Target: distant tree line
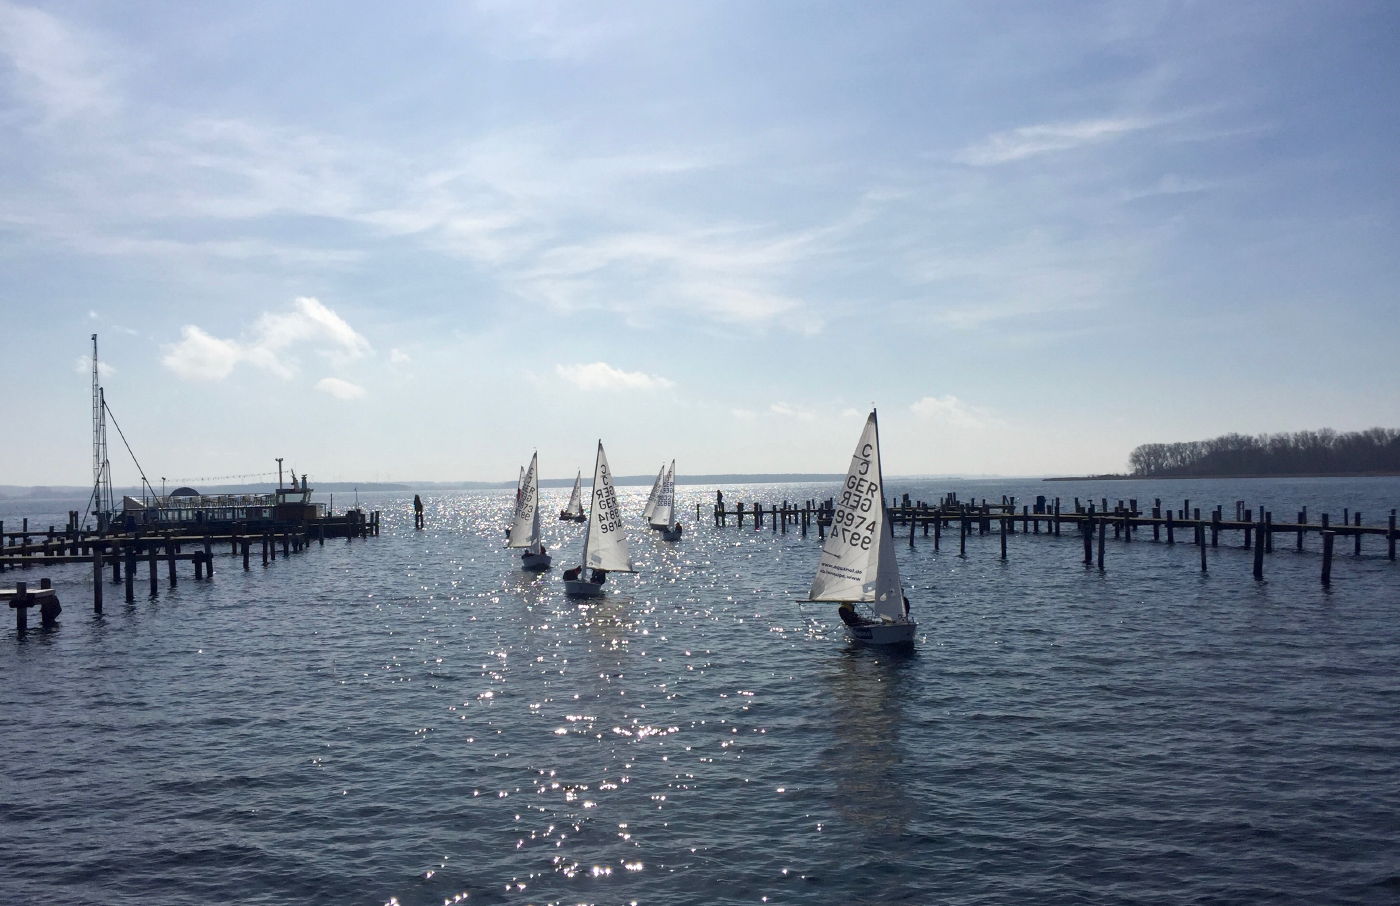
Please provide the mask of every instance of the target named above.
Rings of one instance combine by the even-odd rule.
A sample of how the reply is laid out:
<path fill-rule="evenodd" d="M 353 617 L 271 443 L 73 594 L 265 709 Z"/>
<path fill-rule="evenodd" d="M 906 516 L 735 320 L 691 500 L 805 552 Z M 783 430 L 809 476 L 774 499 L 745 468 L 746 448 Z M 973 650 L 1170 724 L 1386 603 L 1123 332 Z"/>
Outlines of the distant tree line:
<path fill-rule="evenodd" d="M 1129 465 L 1135 476 L 1279 475 L 1372 472 L 1400 472 L 1400 429 L 1372 428 L 1356 432 L 1338 432 L 1328 429 L 1250 436 L 1232 433 L 1208 440 L 1161 444 L 1144 444 L 1131 451 Z"/>

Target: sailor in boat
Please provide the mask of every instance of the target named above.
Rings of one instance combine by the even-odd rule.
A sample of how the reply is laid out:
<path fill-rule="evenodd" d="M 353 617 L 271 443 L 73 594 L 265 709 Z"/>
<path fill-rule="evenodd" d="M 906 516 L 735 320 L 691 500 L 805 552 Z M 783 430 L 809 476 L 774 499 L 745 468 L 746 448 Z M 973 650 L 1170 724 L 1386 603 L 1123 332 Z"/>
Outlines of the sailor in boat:
<path fill-rule="evenodd" d="M 589 581 L 594 584 L 599 585 L 603 584 L 606 580 L 607 576 L 607 571 L 603 569 L 592 569 L 590 575 Z"/>
<path fill-rule="evenodd" d="M 583 567 L 579 566 L 565 571 L 562 578 L 567 581 L 575 581 L 579 580 Z"/>
<path fill-rule="evenodd" d="M 678 521 L 674 527 L 674 532 L 679 535 L 683 529 L 682 523 Z"/>
<path fill-rule="evenodd" d="M 873 622 L 863 617 L 856 612 L 852 603 L 848 602 L 843 602 L 838 609 L 838 613 L 843 622 L 850 626 L 861 626 L 869 624 Z"/>

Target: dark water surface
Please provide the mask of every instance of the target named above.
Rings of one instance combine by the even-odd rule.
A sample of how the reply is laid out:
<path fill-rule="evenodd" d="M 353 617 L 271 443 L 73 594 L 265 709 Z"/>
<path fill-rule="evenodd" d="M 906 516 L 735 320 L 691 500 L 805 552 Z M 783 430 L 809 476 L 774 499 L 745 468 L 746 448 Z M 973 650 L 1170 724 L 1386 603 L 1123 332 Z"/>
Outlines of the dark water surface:
<path fill-rule="evenodd" d="M 1340 542 L 1331 588 L 1321 587 L 1316 538 L 1299 554 L 1283 537 L 1256 583 L 1249 553 L 1226 538 L 1202 576 L 1194 545 L 1109 542 L 1106 571 L 1083 568 L 1077 538 L 1015 535 L 1004 563 L 996 536 L 972 537 L 964 560 L 953 543 L 899 542 L 899 559 L 921 628 L 916 652 L 906 657 L 848 647 L 826 607 L 801 604 L 817 561 L 817 538 L 696 525 L 674 546 L 652 537 L 638 516 L 630 533 L 641 574 L 610 578 L 606 600 L 580 605 L 563 597 L 558 575 L 579 555 L 582 526 L 548 524 L 557 566 L 539 578 L 519 571 L 501 544 L 508 494 L 460 492 L 426 497 L 428 529 L 413 532 L 410 497 L 361 494 L 385 515 L 381 538 L 328 544 L 249 572 L 222 556 L 213 582 L 194 582 L 183 566 L 179 587 L 127 606 L 109 585 L 105 617 L 95 618 L 85 569 L 44 571 L 66 595 L 60 626 L 17 635 L 9 618 L 0 634 L 0 892 L 7 902 L 536 904 L 918 903 L 1397 903 L 1400 885 L 1400 569 L 1371 538 L 1358 559 Z M 1103 496 L 1207 507 L 1244 498 L 1284 519 L 1352 507 L 1379 524 L 1400 499 L 1400 480 L 1165 483 L 891 482 L 914 496 Z M 830 486 L 726 487 L 731 502 L 829 495 Z M 682 504 L 713 500 L 713 489 L 681 488 Z M 646 488 L 626 489 L 623 505 L 638 513 Z M 545 512 L 558 512 L 567 490 L 545 494 Z"/>

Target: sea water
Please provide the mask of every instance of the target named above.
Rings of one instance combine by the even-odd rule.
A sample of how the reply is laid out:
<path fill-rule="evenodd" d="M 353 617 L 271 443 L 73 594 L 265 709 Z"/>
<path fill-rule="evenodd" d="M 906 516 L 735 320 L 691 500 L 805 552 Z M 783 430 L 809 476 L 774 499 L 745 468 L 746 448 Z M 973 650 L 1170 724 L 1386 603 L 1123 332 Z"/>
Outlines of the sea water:
<path fill-rule="evenodd" d="M 547 521 L 553 570 L 529 575 L 502 545 L 510 492 L 425 493 L 426 529 L 414 531 L 410 494 L 361 494 L 361 504 L 384 513 L 380 538 L 332 541 L 244 573 L 240 559 L 219 555 L 213 580 L 196 582 L 182 563 L 179 584 L 128 606 L 109 583 L 104 616 L 91 614 L 91 571 L 81 566 L 5 574 L 0 583 L 50 576 L 64 598 L 57 628 L 0 631 L 0 892 L 7 902 L 483 904 L 1034 903 L 1386 903 L 1400 900 L 1400 575 L 1379 537 L 1338 542 L 1331 586 L 1321 585 L 1317 537 L 1297 553 L 1291 535 L 1278 535 L 1261 583 L 1233 533 L 1211 550 L 1206 574 L 1186 532 L 1170 547 L 1142 529 L 1131 544 L 1109 539 L 1104 570 L 1084 567 L 1078 535 L 1015 534 L 1003 562 L 997 535 L 973 535 L 960 558 L 955 536 L 897 538 L 898 558 L 919 627 L 916 650 L 904 655 L 851 646 L 830 606 L 803 604 L 818 559 L 817 533 L 712 527 L 713 487 L 680 487 L 683 540 L 665 544 L 637 516 L 647 488 L 621 488 L 638 575 L 611 574 L 605 599 L 581 603 L 563 596 L 559 574 L 579 559 L 584 526 Z M 1343 506 L 1380 525 L 1400 498 L 1400 480 L 1071 483 L 891 480 L 890 490 L 916 499 L 1050 496 L 1209 508 L 1241 499 L 1288 522 L 1303 505 L 1339 520 Z M 835 484 L 724 487 L 726 505 L 828 497 Z M 544 513 L 558 513 L 568 489 L 544 492 Z"/>

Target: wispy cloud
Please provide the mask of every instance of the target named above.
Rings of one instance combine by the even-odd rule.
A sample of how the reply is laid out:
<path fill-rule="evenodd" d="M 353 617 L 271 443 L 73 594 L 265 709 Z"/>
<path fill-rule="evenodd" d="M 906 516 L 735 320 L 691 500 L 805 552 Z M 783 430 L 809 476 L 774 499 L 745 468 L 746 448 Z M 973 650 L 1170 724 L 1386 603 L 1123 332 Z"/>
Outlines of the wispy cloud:
<path fill-rule="evenodd" d="M 365 389 L 361 386 L 340 378 L 327 377 L 318 381 L 313 387 L 317 390 L 342 400 L 350 400 L 362 398 L 366 395 Z"/>
<path fill-rule="evenodd" d="M 992 166 L 1048 153 L 1064 151 L 1087 145 L 1104 142 L 1157 126 L 1162 120 L 1142 117 L 1120 117 L 1031 125 L 992 134 L 983 140 L 964 149 L 954 157 L 957 162 L 977 166 Z"/>
<path fill-rule="evenodd" d="M 817 413 L 813 410 L 788 404 L 784 402 L 775 402 L 769 406 L 769 411 L 773 414 L 784 417 L 792 418 L 804 421 L 814 421 L 817 417 Z"/>
<path fill-rule="evenodd" d="M 925 396 L 910 405 L 909 410 L 920 420 L 937 423 L 950 428 L 969 429 L 979 429 L 1003 426 L 1002 420 L 989 411 L 967 404 L 952 394 L 941 397 L 935 396 Z"/>
<path fill-rule="evenodd" d="M 629 372 L 614 367 L 604 362 L 596 362 L 588 364 L 556 365 L 555 371 L 560 377 L 585 391 L 604 390 L 661 390 L 673 387 L 674 382 L 666 378 L 639 372 Z"/>
<path fill-rule="evenodd" d="M 313 350 L 341 363 L 364 357 L 372 352 L 369 342 L 336 313 L 317 299 L 302 296 L 295 300 L 291 312 L 263 312 L 254 323 L 246 340 L 218 339 L 195 325 L 186 325 L 178 342 L 165 345 L 162 364 L 186 380 L 219 380 L 227 377 L 240 362 L 246 362 L 284 379 L 292 378 L 300 368 L 298 351 Z"/>
<path fill-rule="evenodd" d="M 82 355 L 77 358 L 75 365 L 75 372 L 82 374 L 90 374 L 92 369 L 92 360 L 90 355 Z M 98 361 L 98 371 L 100 376 L 107 377 L 116 373 L 116 368 L 103 361 Z"/>
<path fill-rule="evenodd" d="M 83 114 L 107 112 L 116 106 L 104 71 L 110 71 L 112 61 L 104 59 L 94 43 L 56 17 L 40 9 L 0 1 L 0 59 L 8 59 L 13 67 L 23 95 L 46 123 Z"/>

